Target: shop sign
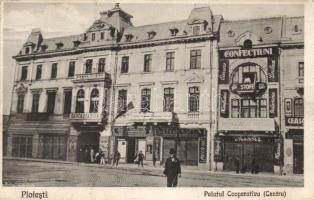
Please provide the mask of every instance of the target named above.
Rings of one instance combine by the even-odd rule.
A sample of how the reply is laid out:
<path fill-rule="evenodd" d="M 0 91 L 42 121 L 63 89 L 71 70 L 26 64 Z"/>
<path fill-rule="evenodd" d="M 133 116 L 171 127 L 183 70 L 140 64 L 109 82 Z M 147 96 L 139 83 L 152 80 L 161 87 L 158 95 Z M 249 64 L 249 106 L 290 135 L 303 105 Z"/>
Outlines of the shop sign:
<path fill-rule="evenodd" d="M 234 58 L 246 58 L 261 57 L 270 56 L 276 54 L 275 49 L 275 48 L 270 47 L 267 47 L 263 48 L 246 49 L 228 50 L 221 50 L 220 53 L 220 57 L 223 58 L 231 59 Z"/>
<path fill-rule="evenodd" d="M 206 155 L 207 149 L 206 142 L 206 138 L 200 138 L 199 143 L 199 163 L 206 163 Z"/>
<path fill-rule="evenodd" d="M 277 58 L 275 57 L 269 57 L 268 60 L 268 81 L 271 82 L 278 82 L 278 75 Z"/>
<path fill-rule="evenodd" d="M 223 160 L 223 156 L 222 152 L 223 152 L 222 142 L 220 138 L 216 138 L 215 140 L 214 147 L 214 161 L 217 162 L 222 162 Z"/>
<path fill-rule="evenodd" d="M 219 84 L 228 84 L 229 80 L 229 60 L 221 59 L 220 58 L 219 65 L 219 73 L 218 80 Z"/>
<path fill-rule="evenodd" d="M 221 90 L 220 106 L 220 111 L 221 117 L 228 117 L 229 113 L 229 91 L 227 90 Z"/>
<path fill-rule="evenodd" d="M 277 117 L 277 89 L 269 89 L 269 117 L 272 118 Z"/>
<path fill-rule="evenodd" d="M 288 117 L 286 116 L 285 118 L 286 126 L 304 126 L 304 118 L 302 117 Z"/>
<path fill-rule="evenodd" d="M 285 139 L 290 139 L 303 140 L 304 138 L 304 133 L 303 129 L 297 129 L 299 130 L 293 129 L 291 130 L 290 130 L 286 133 L 285 137 L 287 138 Z"/>
<path fill-rule="evenodd" d="M 267 88 L 267 84 L 263 82 L 257 82 L 255 83 L 232 83 L 230 87 L 232 92 L 240 95 L 243 94 L 261 94 L 259 93 L 265 92 L 266 88 Z"/>
<path fill-rule="evenodd" d="M 241 136 L 237 137 L 234 137 L 234 141 L 237 142 L 253 142 L 260 143 L 262 142 L 262 138 L 261 137 L 253 136 Z"/>

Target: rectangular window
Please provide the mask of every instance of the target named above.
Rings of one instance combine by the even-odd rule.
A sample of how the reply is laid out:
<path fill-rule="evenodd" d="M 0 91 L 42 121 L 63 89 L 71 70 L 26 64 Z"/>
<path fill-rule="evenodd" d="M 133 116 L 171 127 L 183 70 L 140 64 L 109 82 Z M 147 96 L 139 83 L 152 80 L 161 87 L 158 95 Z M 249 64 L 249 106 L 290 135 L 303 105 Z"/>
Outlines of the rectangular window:
<path fill-rule="evenodd" d="M 105 36 L 104 32 L 101 32 L 101 40 L 104 40 L 104 34 Z"/>
<path fill-rule="evenodd" d="M 96 37 L 95 33 L 92 33 L 92 37 L 91 40 L 94 41 L 95 41 L 95 37 Z"/>
<path fill-rule="evenodd" d="M 128 73 L 129 63 L 129 56 L 125 56 L 123 57 L 122 58 L 121 69 L 121 73 Z"/>
<path fill-rule="evenodd" d="M 232 111 L 232 118 L 239 118 L 240 114 L 239 116 L 240 113 L 239 111 L 240 109 L 239 100 L 237 99 L 232 99 L 231 109 Z"/>
<path fill-rule="evenodd" d="M 199 112 L 199 102 L 200 92 L 198 87 L 190 87 L 189 90 L 189 112 Z"/>
<path fill-rule="evenodd" d="M 93 60 L 91 59 L 87 59 L 85 65 L 85 73 L 87 74 L 92 72 L 92 70 Z"/>
<path fill-rule="evenodd" d="M 118 115 L 120 113 L 126 112 L 127 108 L 127 90 L 119 90 L 118 95 L 118 107 L 117 111 Z"/>
<path fill-rule="evenodd" d="M 200 34 L 200 26 L 194 26 L 193 29 L 193 35 L 195 36 Z"/>
<path fill-rule="evenodd" d="M 31 158 L 32 156 L 32 136 L 21 135 L 19 136 L 13 136 L 12 139 L 12 156 L 15 157 L 27 157 Z"/>
<path fill-rule="evenodd" d="M 164 104 L 163 111 L 166 112 L 173 112 L 174 108 L 174 88 L 165 88 L 164 91 Z"/>
<path fill-rule="evenodd" d="M 52 66 L 51 74 L 51 78 L 54 79 L 57 77 L 57 68 L 58 64 L 57 63 L 53 63 Z"/>
<path fill-rule="evenodd" d="M 28 66 L 23 66 L 22 69 L 21 77 L 21 81 L 28 79 L 27 78 L 28 70 Z"/>
<path fill-rule="evenodd" d="M 75 73 L 75 61 L 73 61 L 69 62 L 68 78 L 69 77 L 73 77 Z"/>
<path fill-rule="evenodd" d="M 300 77 L 304 77 L 304 62 L 299 62 L 298 71 L 298 76 Z"/>
<path fill-rule="evenodd" d="M 24 101 L 25 95 L 24 94 L 20 94 L 18 95 L 17 106 L 17 113 L 23 113 L 24 105 Z"/>
<path fill-rule="evenodd" d="M 175 57 L 175 53 L 173 52 L 169 52 L 167 53 L 166 54 L 166 71 L 174 71 Z"/>
<path fill-rule="evenodd" d="M 36 80 L 37 80 L 41 79 L 42 73 L 42 65 L 37 65 L 36 74 Z"/>
<path fill-rule="evenodd" d="M 47 95 L 48 95 L 47 106 L 47 113 L 52 114 L 54 113 L 55 103 L 56 92 L 48 92 Z"/>
<path fill-rule="evenodd" d="M 151 90 L 149 89 L 142 89 L 141 94 L 141 112 L 149 112 L 150 110 L 150 104 L 151 94 Z"/>
<path fill-rule="evenodd" d="M 67 90 L 65 91 L 64 92 L 64 114 L 69 114 L 71 113 L 72 97 L 72 90 Z"/>
<path fill-rule="evenodd" d="M 36 94 L 38 93 L 34 94 L 33 93 L 32 108 L 32 113 L 38 113 L 39 105 L 40 94 Z"/>
<path fill-rule="evenodd" d="M 152 58 L 152 54 L 148 54 L 144 55 L 144 72 L 151 72 Z"/>
<path fill-rule="evenodd" d="M 294 116 L 297 117 L 304 117 L 304 102 L 302 98 L 298 98 L 294 100 Z"/>
<path fill-rule="evenodd" d="M 201 68 L 201 50 L 191 50 L 190 55 L 190 69 L 197 69 Z"/>
<path fill-rule="evenodd" d="M 101 58 L 99 59 L 98 68 L 98 73 L 101 73 L 105 71 L 106 59 L 105 58 Z"/>

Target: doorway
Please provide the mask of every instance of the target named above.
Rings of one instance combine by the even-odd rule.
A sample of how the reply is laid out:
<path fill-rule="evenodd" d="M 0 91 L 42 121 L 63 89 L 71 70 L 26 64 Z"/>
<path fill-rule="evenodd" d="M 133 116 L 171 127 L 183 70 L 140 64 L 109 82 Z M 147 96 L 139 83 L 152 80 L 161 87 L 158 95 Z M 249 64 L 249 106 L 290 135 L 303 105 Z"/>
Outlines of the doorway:
<path fill-rule="evenodd" d="M 293 147 L 293 173 L 296 174 L 303 174 L 304 172 L 304 149 L 303 142 L 301 141 L 297 141 L 299 142 L 294 142 Z"/>
<path fill-rule="evenodd" d="M 78 150 L 78 162 L 89 162 L 91 161 L 90 157 L 90 153 L 91 149 L 93 149 L 95 154 L 99 149 L 99 136 L 100 136 L 98 132 L 83 132 L 79 135 L 78 140 L 79 147 Z"/>

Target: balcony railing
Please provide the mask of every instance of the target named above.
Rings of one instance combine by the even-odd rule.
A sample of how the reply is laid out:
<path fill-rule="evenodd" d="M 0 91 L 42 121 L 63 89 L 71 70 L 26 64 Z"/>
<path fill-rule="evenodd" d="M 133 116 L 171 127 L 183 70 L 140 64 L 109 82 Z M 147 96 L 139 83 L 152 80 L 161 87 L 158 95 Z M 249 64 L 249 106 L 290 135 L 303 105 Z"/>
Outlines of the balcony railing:
<path fill-rule="evenodd" d="M 70 120 L 74 122 L 101 122 L 102 120 L 102 115 L 99 113 L 71 113 L 70 116 Z"/>
<path fill-rule="evenodd" d="M 200 117 L 200 113 L 198 112 L 192 112 L 188 113 L 188 118 L 191 119 L 198 119 Z"/>
<path fill-rule="evenodd" d="M 109 73 L 103 72 L 101 73 L 92 73 L 80 74 L 76 74 L 74 78 L 74 79 L 71 80 L 75 83 L 80 82 L 94 82 L 103 81 L 107 81 L 111 82 L 111 78 Z"/>

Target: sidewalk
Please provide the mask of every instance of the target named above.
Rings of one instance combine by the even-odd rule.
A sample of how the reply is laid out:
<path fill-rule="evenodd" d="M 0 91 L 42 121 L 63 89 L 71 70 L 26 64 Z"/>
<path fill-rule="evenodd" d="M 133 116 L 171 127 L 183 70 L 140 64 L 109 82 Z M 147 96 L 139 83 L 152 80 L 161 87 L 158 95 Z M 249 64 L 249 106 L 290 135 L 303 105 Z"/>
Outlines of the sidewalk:
<path fill-rule="evenodd" d="M 181 166 L 182 172 L 195 173 L 199 174 L 221 176 L 226 175 L 235 176 L 256 177 L 267 177 L 271 178 L 288 179 L 297 179 L 299 180 L 304 179 L 303 173 L 302 175 L 291 174 L 293 175 L 287 175 L 283 176 L 271 173 L 262 172 L 257 174 L 246 173 L 242 174 L 241 173 L 237 174 L 235 172 L 231 171 L 208 171 L 205 169 L 198 168 L 197 166 Z M 99 164 L 93 163 L 85 163 L 66 161 L 57 160 L 39 159 L 27 158 L 7 157 L 3 157 L 3 160 L 8 160 L 25 161 L 34 162 L 53 163 L 68 164 L 80 166 L 86 166 L 99 167 Z M 109 168 L 126 169 L 136 169 L 153 170 L 157 170 L 162 171 L 164 167 L 158 164 L 157 163 L 155 167 L 150 163 L 145 163 L 144 161 L 144 168 L 140 167 L 139 168 L 137 164 L 127 163 L 119 163 L 119 167 L 116 167 L 111 164 L 107 164 L 103 167 Z"/>

